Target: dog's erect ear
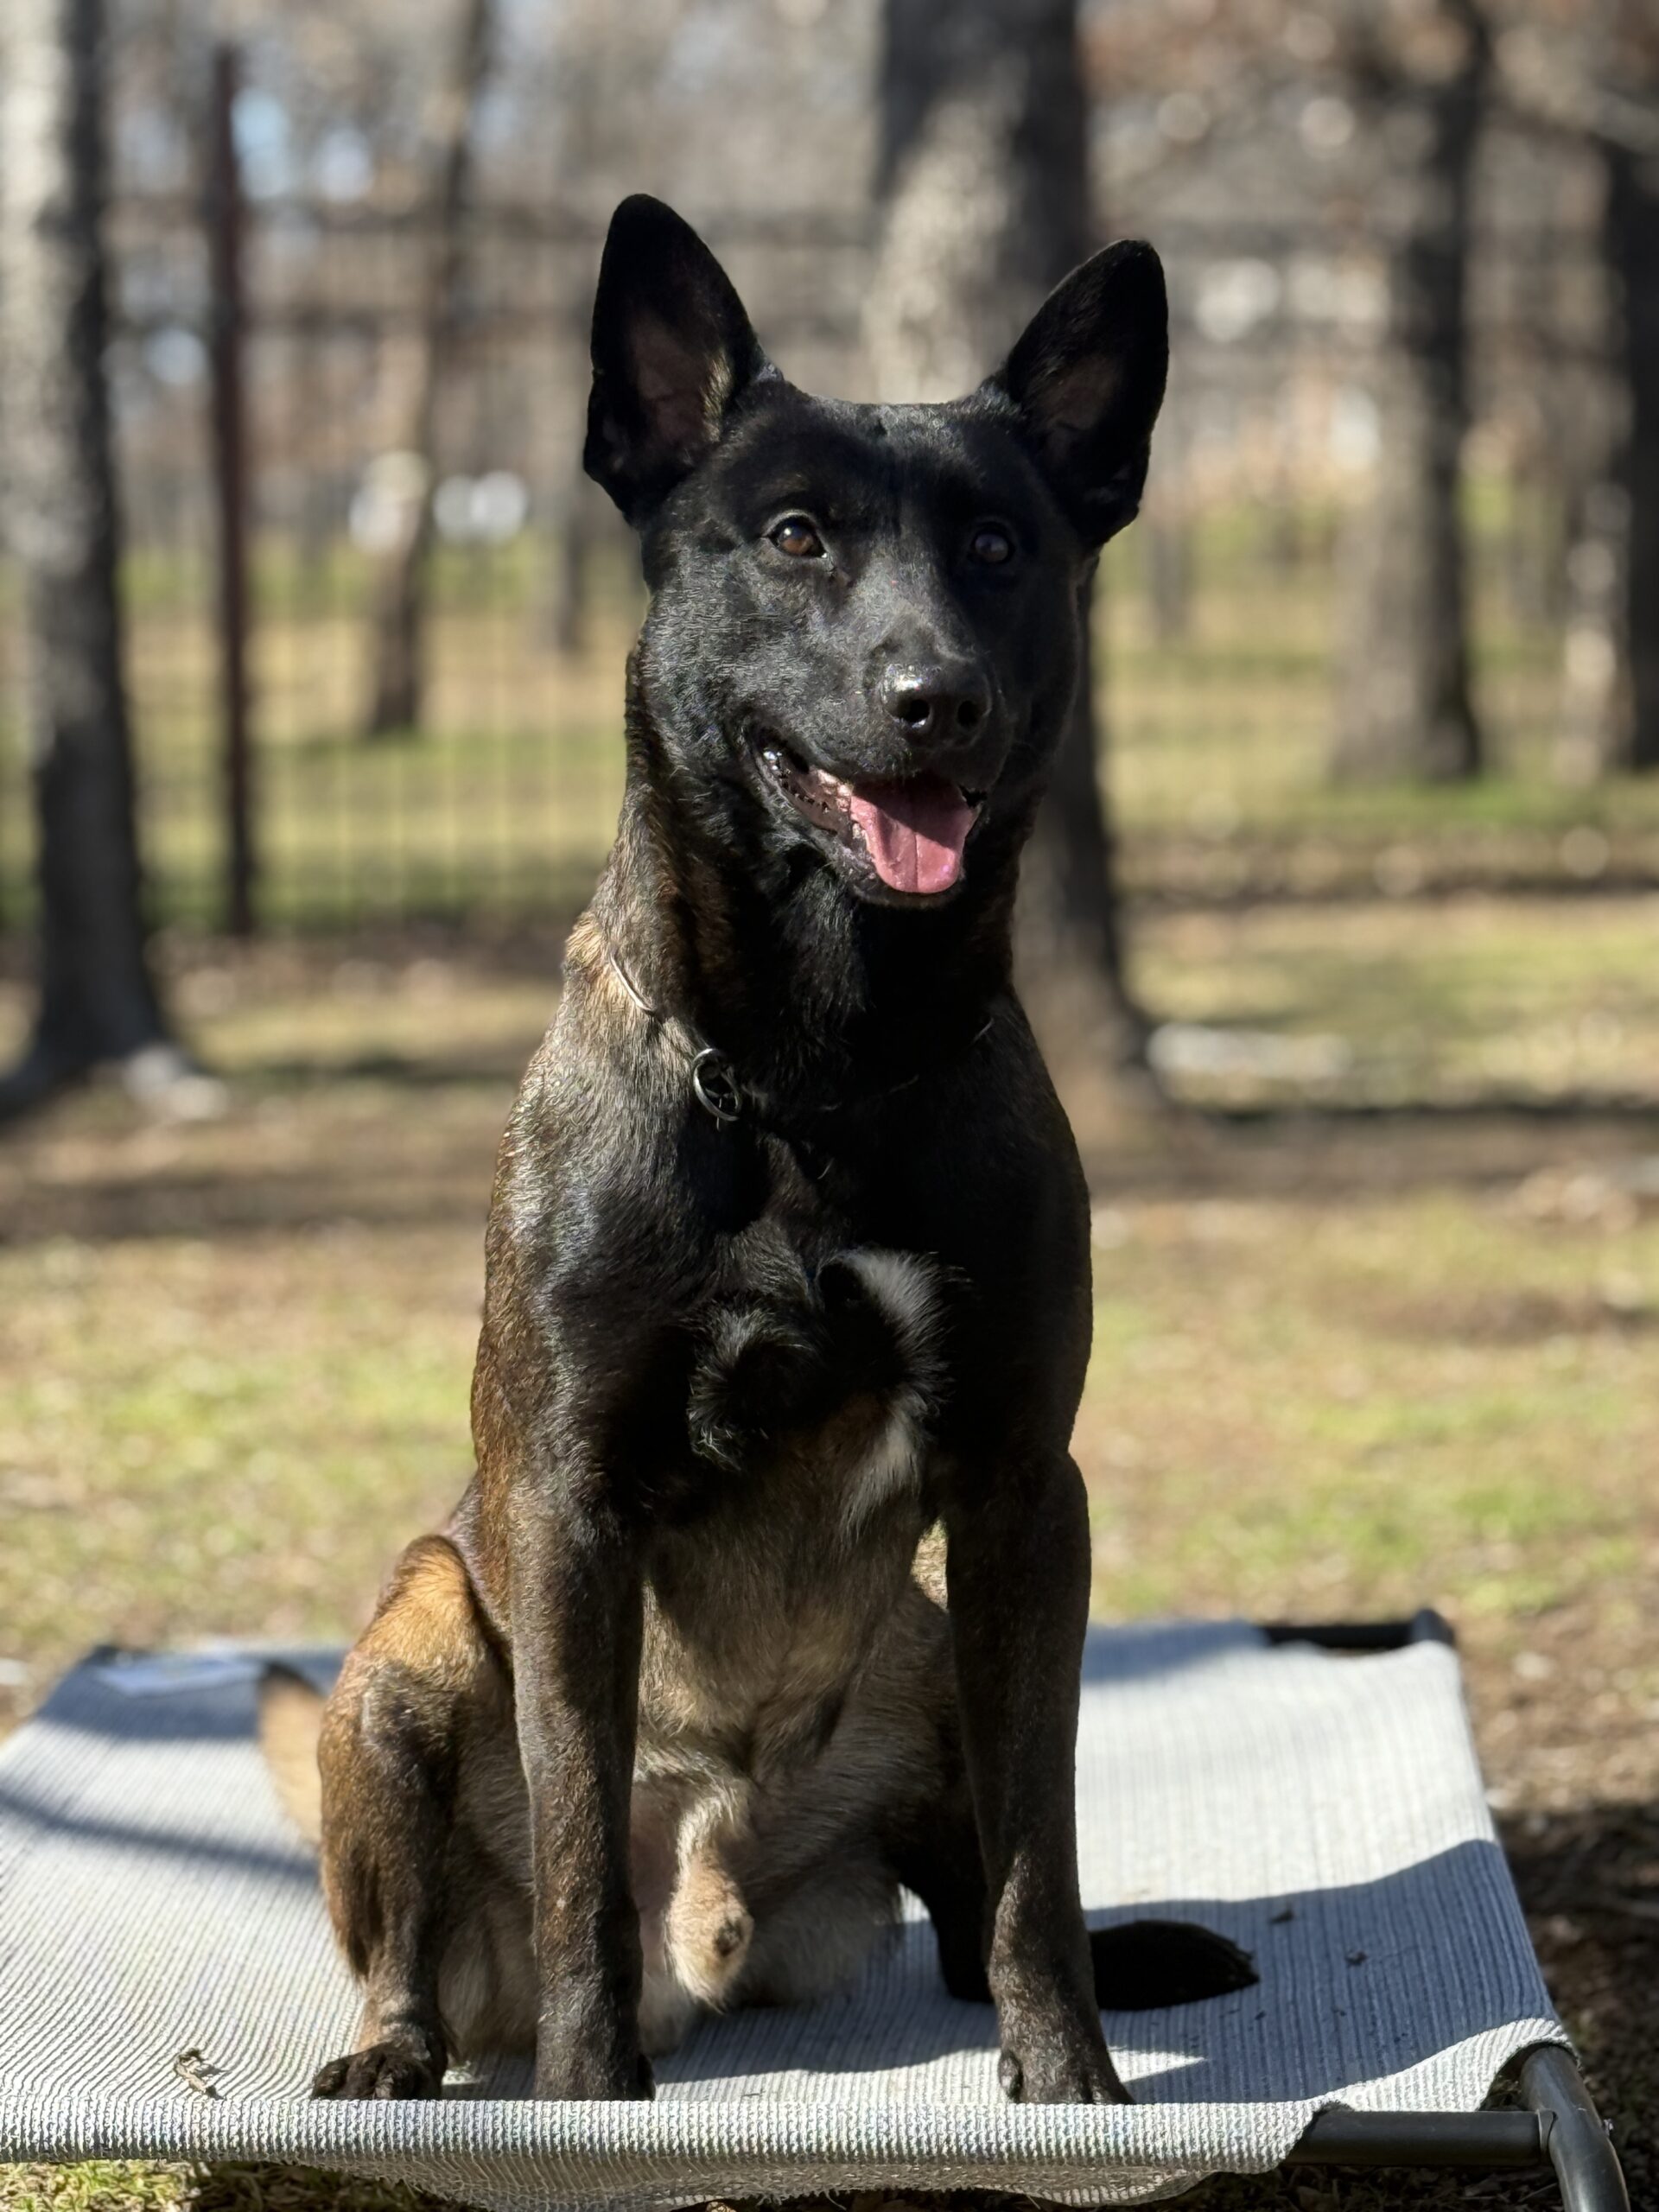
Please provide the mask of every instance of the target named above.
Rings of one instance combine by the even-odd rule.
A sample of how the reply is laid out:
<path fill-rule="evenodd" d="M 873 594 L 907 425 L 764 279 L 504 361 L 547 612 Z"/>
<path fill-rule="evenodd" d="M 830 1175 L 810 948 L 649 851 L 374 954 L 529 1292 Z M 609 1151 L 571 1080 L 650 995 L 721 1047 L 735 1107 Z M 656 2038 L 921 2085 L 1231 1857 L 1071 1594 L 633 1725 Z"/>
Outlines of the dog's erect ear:
<path fill-rule="evenodd" d="M 1163 396 L 1168 366 L 1167 303 L 1161 263 L 1150 245 L 1128 240 L 1105 248 L 1071 273 L 1047 298 L 986 388 L 1012 400 L 1046 478 L 1087 543 L 1099 546 L 1135 517 L 1145 483 L 1151 434 Z"/>
<path fill-rule="evenodd" d="M 760 346 L 738 296 L 720 264 L 694 231 L 668 207 L 647 195 L 623 200 L 613 217 L 601 259 L 592 329 L 593 382 L 583 465 L 632 522 L 639 523 L 715 442 L 728 411 L 758 378 L 776 375 Z"/>

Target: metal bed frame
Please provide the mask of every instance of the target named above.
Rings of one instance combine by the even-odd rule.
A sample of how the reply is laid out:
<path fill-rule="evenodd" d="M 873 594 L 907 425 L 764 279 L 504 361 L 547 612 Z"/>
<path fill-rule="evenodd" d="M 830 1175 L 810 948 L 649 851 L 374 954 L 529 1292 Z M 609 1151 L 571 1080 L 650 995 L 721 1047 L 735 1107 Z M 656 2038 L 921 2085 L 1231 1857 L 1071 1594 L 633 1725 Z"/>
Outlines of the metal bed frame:
<path fill-rule="evenodd" d="M 1554 2169 L 1565 2212 L 1630 2212 L 1630 2199 L 1607 2123 L 1599 2117 L 1573 2055 L 1559 2046 L 1543 2044 L 1523 2055 L 1516 2082 L 1525 2109 L 1484 2110 L 1468 2113 L 1322 2112 L 1311 2123 L 1285 2162 L 1294 2166 L 1396 2167 L 1500 2171 Z M 1454 1631 L 1440 1614 L 1426 1609 L 1410 1620 L 1368 1624 L 1266 1624 L 1264 1632 L 1274 1643 L 1306 1643 L 1332 1653 L 1363 1654 L 1396 1649 L 1414 1643 L 1434 1640 L 1455 1647 Z"/>

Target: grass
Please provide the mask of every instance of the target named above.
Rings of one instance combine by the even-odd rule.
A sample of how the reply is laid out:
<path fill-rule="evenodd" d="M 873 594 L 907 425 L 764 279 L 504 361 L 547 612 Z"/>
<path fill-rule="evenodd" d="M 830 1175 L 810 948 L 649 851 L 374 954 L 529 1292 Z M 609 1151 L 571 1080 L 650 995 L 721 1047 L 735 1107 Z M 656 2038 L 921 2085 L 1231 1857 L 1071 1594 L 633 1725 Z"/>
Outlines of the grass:
<path fill-rule="evenodd" d="M 69 2166 L 22 2166 L 3 2170 L 3 2202 L 10 2212 L 103 2212 L 104 2208 L 118 2203 L 136 2212 L 178 2212 L 187 2201 L 191 2179 L 187 2169 L 174 2165 L 146 2165 L 138 2162 L 100 2160 Z"/>
<path fill-rule="evenodd" d="M 1434 1190 L 1350 1199 L 1339 1211 L 1283 1195 L 1110 1209 L 1111 1250 L 1098 1261 L 1097 1347 L 1083 1430 L 1096 1471 L 1098 1599 L 1109 1612 L 1234 1609 L 1272 1618 L 1301 1591 L 1331 1613 L 1409 1611 L 1428 1598 L 1496 1645 L 1523 1636 L 1529 1618 L 1623 1586 L 1637 1591 L 1653 1531 L 1647 1477 L 1659 1447 L 1659 1412 L 1650 1389 L 1652 1323 L 1659 1312 L 1659 1222 L 1642 1222 L 1616 1238 L 1541 1226 L 1519 1205 Z M 1659 1653 L 1642 1689 L 1659 1700 Z"/>
<path fill-rule="evenodd" d="M 0 2201 L 10 2212 L 108 2212 L 118 2205 L 125 2212 L 310 2212 L 310 2208 L 324 2202 L 334 2212 L 417 2212 L 442 2202 L 416 2190 L 298 2169 L 275 2169 L 232 2163 L 205 2170 L 182 2164 L 148 2165 L 136 2162 L 97 2161 L 66 2167 L 35 2166 L 0 2170 Z"/>
<path fill-rule="evenodd" d="M 1098 1610 L 1340 1616 L 1440 1604 L 1461 1626 L 1483 1749 L 1546 1961 L 1623 2132 L 1637 2188 L 1659 2184 L 1649 2125 L 1659 2013 L 1654 1926 L 1605 1898 L 1650 1896 L 1659 1852 L 1658 1459 L 1659 1005 L 1650 989 L 1652 904 L 1641 898 L 1521 901 L 1470 898 L 1147 913 L 1137 939 L 1141 988 L 1162 1013 L 1240 1035 L 1339 1036 L 1346 1055 L 1313 1094 L 1248 1065 L 1190 1080 L 1225 1116 L 1173 1128 L 1078 1105 L 1096 1198 L 1096 1345 L 1077 1441 L 1093 1498 Z M 171 939 L 172 990 L 201 1050 L 229 1083 L 229 1111 L 205 1124 L 157 1124 L 99 1090 L 11 1136 L 0 1154 L 0 1503 L 10 1509 L 0 1567 L 0 1691 L 15 1719 L 86 1643 L 235 1633 L 340 1637 L 361 1619 L 391 1552 L 448 1505 L 467 1477 L 466 1388 L 481 1281 L 480 1232 L 495 1141 L 517 1073 L 550 1006 L 554 944 L 437 938 L 373 944 L 275 944 L 245 954 Z M 291 2172 L 95 2166 L 0 2177 L 0 2206 L 131 2212 L 150 2206 L 390 2205 L 391 2194 Z M 1465 2203 L 1468 2183 L 1216 2183 L 1196 2201 L 1213 2211 Z M 0 995 L 0 1031 L 22 1023 L 16 989 Z"/>
<path fill-rule="evenodd" d="M 1140 990 L 1165 1019 L 1324 1043 L 1330 1073 L 1314 1078 L 1316 1096 L 1385 1106 L 1431 1099 L 1441 1109 L 1501 1098 L 1539 1103 L 1659 1096 L 1659 1014 L 1652 989 L 1654 906 L 1649 897 L 1510 900 L 1476 893 L 1422 906 L 1387 899 L 1326 906 L 1262 904 L 1238 912 L 1164 912 L 1137 934 Z M 1249 1077 L 1235 1094 L 1244 1102 L 1262 1093 L 1261 1078 Z M 1206 1095 L 1224 1103 L 1228 1088 L 1211 1078 Z"/>
<path fill-rule="evenodd" d="M 1582 1094 L 1659 1100 L 1659 1004 L 1646 988 L 1652 920 L 1645 900 L 1512 904 L 1471 898 L 1448 912 L 1394 905 L 1148 918 L 1138 955 L 1148 1000 L 1185 1021 L 1338 1039 L 1348 1061 L 1320 1090 L 1330 1128 L 1288 1148 L 1274 1122 L 1238 1128 L 1208 1166 L 1097 1148 L 1097 1347 L 1079 1438 L 1100 1505 L 1101 1605 L 1117 1614 L 1197 1604 L 1274 1611 L 1318 1555 L 1332 1605 L 1395 1608 L 1425 1595 L 1495 1619 L 1567 1599 L 1634 1566 L 1659 1426 L 1648 1379 L 1659 1304 L 1659 1186 L 1638 1122 L 1528 1128 L 1485 1105 L 1549 1107 Z M 183 959 L 175 992 L 202 1052 L 232 1084 L 232 1111 L 207 1125 L 147 1123 L 94 1093 L 0 1152 L 0 1193 L 13 1230 L 0 1251 L 0 1500 L 22 1510 L 25 1541 L 0 1556 L 1 1657 L 49 1672 L 92 1640 L 245 1630 L 253 1568 L 262 1626 L 279 1634 L 336 1634 L 360 1617 L 390 1551 L 454 1496 L 468 1465 L 465 1412 L 493 1150 L 516 1074 L 551 1005 L 550 981 L 476 948 L 385 959 L 276 946 L 242 960 L 210 949 Z M 1275 1081 L 1229 1075 L 1207 1089 L 1231 1109 L 1271 1113 L 1287 1096 Z M 1402 1098 L 1444 1109 L 1446 1127 L 1366 1125 L 1351 1109 Z"/>

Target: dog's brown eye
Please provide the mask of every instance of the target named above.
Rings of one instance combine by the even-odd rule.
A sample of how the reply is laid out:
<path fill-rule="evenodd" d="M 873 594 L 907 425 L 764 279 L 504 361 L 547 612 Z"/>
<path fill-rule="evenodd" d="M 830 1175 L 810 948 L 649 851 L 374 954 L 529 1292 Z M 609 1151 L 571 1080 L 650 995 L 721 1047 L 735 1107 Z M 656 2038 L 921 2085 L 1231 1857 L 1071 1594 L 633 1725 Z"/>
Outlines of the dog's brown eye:
<path fill-rule="evenodd" d="M 1001 526 L 987 524 L 978 528 L 972 536 L 969 549 L 972 557 L 977 562 L 990 565 L 1003 564 L 1012 557 L 1014 548 L 1012 538 Z"/>
<path fill-rule="evenodd" d="M 792 557 L 810 558 L 821 556 L 824 549 L 821 539 L 811 524 L 804 516 L 789 516 L 776 525 L 770 534 L 772 543 L 784 553 Z"/>

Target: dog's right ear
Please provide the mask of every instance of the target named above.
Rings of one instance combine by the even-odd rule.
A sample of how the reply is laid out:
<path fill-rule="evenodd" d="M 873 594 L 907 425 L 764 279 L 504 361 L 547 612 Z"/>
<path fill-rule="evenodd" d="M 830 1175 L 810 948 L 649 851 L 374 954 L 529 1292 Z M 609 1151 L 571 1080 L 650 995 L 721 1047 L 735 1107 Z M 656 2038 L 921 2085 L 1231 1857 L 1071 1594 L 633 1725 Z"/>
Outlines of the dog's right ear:
<path fill-rule="evenodd" d="M 740 299 L 719 263 L 695 232 L 664 202 L 635 194 L 616 208 L 604 248 L 594 306 L 592 336 L 593 380 L 584 458 L 587 473 L 609 493 L 629 521 L 638 525 L 717 442 L 729 410 L 759 378 L 778 375 L 761 350 Z"/>

